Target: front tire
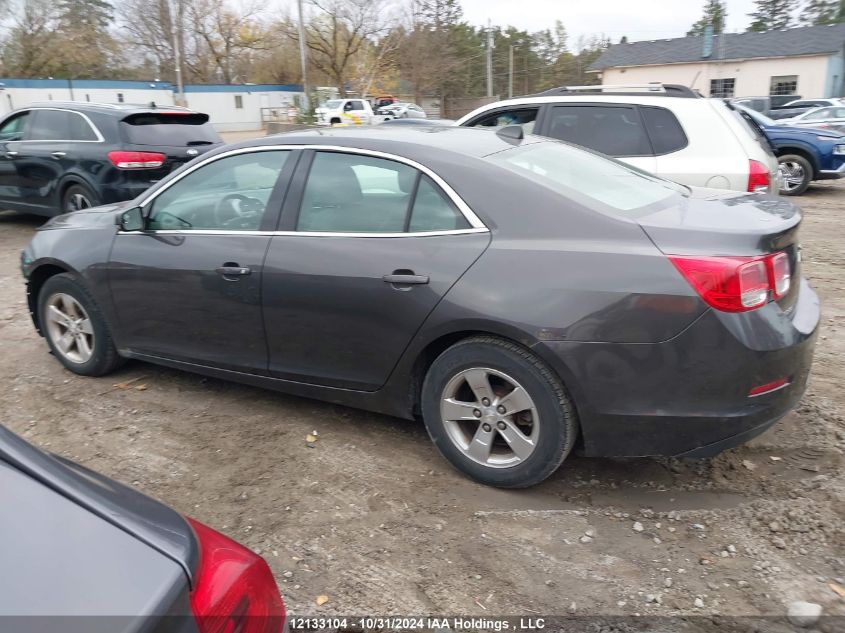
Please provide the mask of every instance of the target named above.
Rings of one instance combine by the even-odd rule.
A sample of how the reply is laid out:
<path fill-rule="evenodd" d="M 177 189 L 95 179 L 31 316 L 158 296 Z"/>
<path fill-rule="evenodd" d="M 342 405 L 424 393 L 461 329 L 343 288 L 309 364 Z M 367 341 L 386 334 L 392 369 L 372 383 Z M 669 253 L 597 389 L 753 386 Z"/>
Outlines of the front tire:
<path fill-rule="evenodd" d="M 459 470 L 481 483 L 504 488 L 522 488 L 540 483 L 553 473 L 569 454 L 575 442 L 578 426 L 574 408 L 560 380 L 544 362 L 520 346 L 497 337 L 479 336 L 460 341 L 445 351 L 433 362 L 423 382 L 421 405 L 424 421 L 431 439 L 446 459 Z"/>
<path fill-rule="evenodd" d="M 88 376 L 100 376 L 110 372 L 122 364 L 107 324 L 99 308 L 83 285 L 67 272 L 49 278 L 40 289 L 38 301 L 39 324 L 53 354 L 65 367 L 76 374 Z"/>
<path fill-rule="evenodd" d="M 808 160 L 802 156 L 798 155 L 783 155 L 778 158 L 781 180 L 780 191 L 781 195 L 795 196 L 803 194 L 809 186 L 813 178 L 813 170 L 812 166 Z"/>

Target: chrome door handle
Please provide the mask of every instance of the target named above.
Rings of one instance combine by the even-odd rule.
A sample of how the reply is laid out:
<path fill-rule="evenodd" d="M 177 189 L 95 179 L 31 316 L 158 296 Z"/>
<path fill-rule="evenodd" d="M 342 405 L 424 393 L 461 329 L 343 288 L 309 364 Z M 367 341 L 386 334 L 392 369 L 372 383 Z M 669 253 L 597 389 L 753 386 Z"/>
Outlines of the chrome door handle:
<path fill-rule="evenodd" d="M 6 151 L 5 154 L 6 158 L 12 159 L 16 158 L 19 154 L 19 152 L 15 151 Z"/>
<path fill-rule="evenodd" d="M 412 274 L 391 274 L 382 276 L 383 281 L 387 283 L 401 285 L 424 284 L 428 284 L 430 280 L 429 276 Z"/>
<path fill-rule="evenodd" d="M 51 153 L 51 154 L 55 159 L 59 159 L 64 157 L 65 155 L 66 157 L 66 152 L 58 151 L 56 151 Z"/>
<path fill-rule="evenodd" d="M 224 277 L 246 276 L 251 274 L 251 269 L 247 267 L 233 266 L 223 266 L 215 269 L 216 272 Z"/>

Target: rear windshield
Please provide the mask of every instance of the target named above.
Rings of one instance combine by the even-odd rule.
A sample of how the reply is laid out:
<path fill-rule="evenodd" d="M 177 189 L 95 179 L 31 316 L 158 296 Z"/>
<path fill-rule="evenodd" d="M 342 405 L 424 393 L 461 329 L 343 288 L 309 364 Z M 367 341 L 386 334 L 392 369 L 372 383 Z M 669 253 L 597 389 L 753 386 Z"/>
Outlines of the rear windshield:
<path fill-rule="evenodd" d="M 612 159 L 563 143 L 537 143 L 489 155 L 487 160 L 520 174 L 575 200 L 596 201 L 617 211 L 631 211 L 689 193 L 685 187 L 656 177 Z"/>
<path fill-rule="evenodd" d="M 221 139 L 208 121 L 208 115 L 199 113 L 142 113 L 130 115 L 121 121 L 121 126 L 125 140 L 130 144 L 166 146 L 196 146 L 220 143 Z"/>

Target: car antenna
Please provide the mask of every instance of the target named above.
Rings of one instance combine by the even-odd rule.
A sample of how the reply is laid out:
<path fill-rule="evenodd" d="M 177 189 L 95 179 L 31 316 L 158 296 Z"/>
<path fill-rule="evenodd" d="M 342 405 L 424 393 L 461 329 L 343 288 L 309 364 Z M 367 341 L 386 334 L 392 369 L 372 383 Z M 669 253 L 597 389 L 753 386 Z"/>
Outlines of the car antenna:
<path fill-rule="evenodd" d="M 149 107 L 152 109 L 156 109 L 157 107 L 156 103 L 153 101 L 151 101 Z"/>
<path fill-rule="evenodd" d="M 509 125 L 504 127 L 503 127 L 496 132 L 497 135 L 505 139 L 510 139 L 518 141 L 522 141 L 525 135 L 523 127 L 520 125 Z"/>

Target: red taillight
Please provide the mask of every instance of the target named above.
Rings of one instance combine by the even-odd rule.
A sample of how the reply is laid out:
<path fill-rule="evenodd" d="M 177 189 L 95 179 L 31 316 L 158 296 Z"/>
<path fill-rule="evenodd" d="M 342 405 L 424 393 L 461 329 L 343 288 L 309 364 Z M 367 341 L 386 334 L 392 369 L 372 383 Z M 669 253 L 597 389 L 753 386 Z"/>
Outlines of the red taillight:
<path fill-rule="evenodd" d="M 116 167 L 120 169 L 152 169 L 161 167 L 167 158 L 164 154 L 155 152 L 115 151 L 108 152 L 108 157 L 111 163 Z"/>
<path fill-rule="evenodd" d="M 754 160 L 749 160 L 749 169 L 748 192 L 757 193 L 765 193 L 769 191 L 771 182 L 769 170 L 766 165 Z"/>
<path fill-rule="evenodd" d="M 780 378 L 780 379 L 755 387 L 749 390 L 748 397 L 753 397 L 762 395 L 773 392 L 788 386 L 790 382 L 788 378 Z"/>
<path fill-rule="evenodd" d="M 285 609 L 272 573 L 264 559 L 243 546 L 199 522 L 189 518 L 200 545 L 200 563 L 195 578 L 193 590 L 190 597 L 191 607 L 201 633 L 279 633 L 284 629 Z"/>
<path fill-rule="evenodd" d="M 760 257 L 701 257 L 669 256 L 671 261 L 709 306 L 728 312 L 742 312 L 755 309 L 766 304 L 771 293 L 775 299 L 782 297 L 789 289 L 791 273 L 788 255 L 784 252 Z"/>

